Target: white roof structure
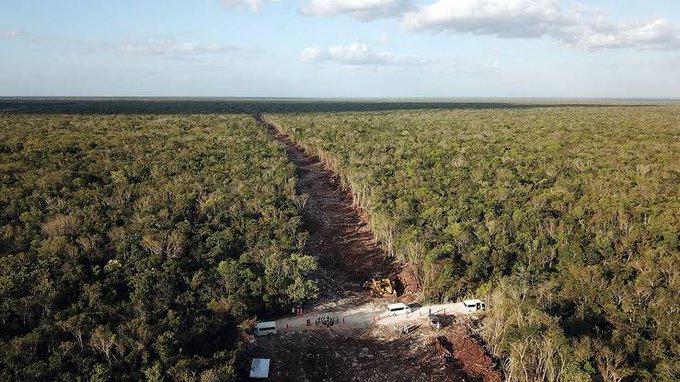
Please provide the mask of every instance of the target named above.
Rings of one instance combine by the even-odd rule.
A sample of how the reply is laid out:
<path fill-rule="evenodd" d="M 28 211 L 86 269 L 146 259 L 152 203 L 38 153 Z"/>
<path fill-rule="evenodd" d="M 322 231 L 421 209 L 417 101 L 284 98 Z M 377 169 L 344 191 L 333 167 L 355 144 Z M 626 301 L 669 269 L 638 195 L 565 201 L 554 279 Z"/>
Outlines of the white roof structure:
<path fill-rule="evenodd" d="M 268 378 L 270 363 L 270 359 L 257 358 L 253 358 L 251 363 L 250 374 L 250 378 L 263 379 Z"/>

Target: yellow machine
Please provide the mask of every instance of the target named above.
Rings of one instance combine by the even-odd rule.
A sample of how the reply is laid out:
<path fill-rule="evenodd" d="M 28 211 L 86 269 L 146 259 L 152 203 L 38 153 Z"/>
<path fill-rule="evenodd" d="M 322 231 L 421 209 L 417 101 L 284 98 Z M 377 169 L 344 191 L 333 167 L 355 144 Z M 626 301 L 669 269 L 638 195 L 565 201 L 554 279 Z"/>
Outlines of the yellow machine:
<path fill-rule="evenodd" d="M 370 281 L 365 284 L 371 291 L 371 295 L 381 297 L 387 295 L 396 295 L 396 290 L 393 283 L 390 278 L 384 277 L 373 277 Z"/>

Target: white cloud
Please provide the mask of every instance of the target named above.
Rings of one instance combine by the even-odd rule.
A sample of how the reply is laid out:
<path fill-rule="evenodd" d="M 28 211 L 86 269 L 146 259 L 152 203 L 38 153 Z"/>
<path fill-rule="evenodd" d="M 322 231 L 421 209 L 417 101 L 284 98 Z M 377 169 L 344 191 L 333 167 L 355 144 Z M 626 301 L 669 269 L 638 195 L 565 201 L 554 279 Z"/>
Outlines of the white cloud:
<path fill-rule="evenodd" d="M 381 52 L 374 52 L 365 44 L 359 42 L 355 42 L 349 45 L 334 46 L 327 49 L 321 49 L 317 47 L 308 47 L 303 50 L 301 57 L 303 61 L 307 62 L 322 61 L 339 63 L 350 66 L 394 67 L 413 66 L 419 66 L 427 64 L 427 61 L 413 55 L 409 55 L 397 54 L 385 51 Z"/>
<path fill-rule="evenodd" d="M 101 49 L 134 55 L 140 55 L 184 57 L 234 52 L 240 52 L 246 57 L 252 57 L 258 53 L 258 49 L 235 46 L 230 46 L 213 43 L 198 43 L 186 41 L 179 41 L 173 38 L 154 39 L 134 41 L 100 41 L 78 40 L 54 37 L 46 37 L 33 34 L 14 29 L 9 30 L 0 31 L 0 39 L 15 39 L 22 38 L 32 43 L 41 44 L 57 44 L 66 45 L 83 48 L 89 50 L 97 50 Z"/>
<path fill-rule="evenodd" d="M 435 59 L 420 57 L 416 55 L 405 54 L 382 51 L 378 52 L 373 50 L 366 44 L 357 42 L 347 45 L 341 45 L 328 48 L 308 47 L 301 52 L 301 59 L 306 63 L 327 63 L 338 64 L 350 67 L 357 67 L 377 69 L 390 68 L 399 68 L 421 69 L 441 73 L 484 71 L 496 71 L 499 67 L 498 62 L 487 62 L 471 63 L 449 58 L 439 58 Z"/>
<path fill-rule="evenodd" d="M 14 29 L 10 29 L 8 30 L 0 31 L 0 38 L 5 39 L 12 39 L 20 37 L 24 35 L 25 35 L 25 33 L 21 31 Z"/>
<path fill-rule="evenodd" d="M 625 22 L 611 20 L 603 11 L 575 3 L 565 8 L 563 0 L 437 0 L 429 4 L 415 7 L 410 0 L 309 0 L 299 12 L 309 16 L 327 16 L 345 14 L 364 20 L 385 17 L 400 17 L 402 25 L 413 31 L 436 31 L 495 36 L 501 38 L 532 38 L 549 37 L 561 44 L 571 47 L 591 50 L 613 48 L 654 49 L 680 49 L 680 25 L 661 18 L 643 21 Z"/>
<path fill-rule="evenodd" d="M 604 21 L 599 23 L 594 22 L 586 23 L 573 23 L 551 33 L 555 39 L 569 46 L 590 49 L 621 48 L 680 49 L 680 26 L 674 25 L 661 17 L 647 22 L 625 23 L 613 23 Z"/>
<path fill-rule="evenodd" d="M 154 40 L 139 42 L 133 42 L 115 45 L 116 49 L 121 52 L 130 54 L 149 55 L 158 55 L 181 56 L 196 55 L 214 53 L 221 53 L 230 51 L 239 50 L 239 48 L 233 47 L 229 47 L 216 44 L 209 44 L 203 45 L 190 42 L 181 42 L 171 39 L 164 40 Z"/>
<path fill-rule="evenodd" d="M 359 19 L 367 20 L 379 18 L 398 16 L 410 8 L 410 1 L 406 0 L 310 0 L 300 9 L 300 13 L 306 16 L 329 16 L 341 14 L 348 14 Z"/>
<path fill-rule="evenodd" d="M 254 12 L 258 12 L 262 5 L 263 0 L 221 0 L 222 5 L 228 7 L 243 8 L 247 8 Z"/>
<path fill-rule="evenodd" d="M 495 35 L 501 37 L 537 37 L 543 35 L 550 25 L 559 22 L 561 13 L 559 4 L 559 0 L 439 0 L 434 3 L 411 12 L 406 13 L 402 19 L 402 23 L 408 28 L 414 30 L 422 30 L 427 29 Z"/>
<path fill-rule="evenodd" d="M 439 0 L 431 4 L 406 13 L 402 17 L 402 24 L 409 29 L 417 31 L 427 30 L 490 35 L 502 38 L 535 38 L 548 36 L 559 42 L 568 46 L 589 49 L 620 48 L 646 48 L 669 49 L 680 48 L 680 25 L 671 23 L 661 18 L 645 22 L 623 23 L 609 20 L 604 13 L 584 6 L 574 5 L 565 11 L 562 7 L 560 0 Z"/>

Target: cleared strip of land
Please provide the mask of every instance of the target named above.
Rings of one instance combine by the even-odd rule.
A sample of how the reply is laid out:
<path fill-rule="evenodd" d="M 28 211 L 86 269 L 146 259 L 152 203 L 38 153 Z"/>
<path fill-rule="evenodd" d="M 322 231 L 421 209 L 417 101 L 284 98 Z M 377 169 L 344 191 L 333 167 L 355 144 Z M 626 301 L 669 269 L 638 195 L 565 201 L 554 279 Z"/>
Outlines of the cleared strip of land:
<path fill-rule="evenodd" d="M 386 304 L 398 301 L 411 302 L 417 297 L 418 287 L 409 268 L 387 256 L 383 247 L 378 245 L 368 223 L 369 216 L 354 203 L 351 191 L 342 188 L 336 175 L 316 156 L 310 155 L 273 125 L 259 119 L 272 138 L 284 144 L 287 157 L 296 165 L 297 193 L 308 195 L 302 212 L 303 226 L 309 233 L 303 253 L 317 256 L 320 265 L 319 276 L 320 298 L 305 305 L 305 314 L 277 320 L 278 335 L 257 338 L 251 356 L 271 358 L 270 379 L 276 381 L 344 381 L 348 380 L 385 381 L 471 380 L 493 382 L 500 380 L 500 373 L 482 342 L 469 327 L 468 315 L 461 302 L 421 306 L 412 303 L 412 313 L 393 317 L 385 311 Z M 378 273 L 396 279 L 400 297 L 373 298 L 362 284 Z M 431 328 L 426 320 L 430 313 L 443 318 L 446 325 L 441 331 Z M 446 350 L 436 345 L 438 336 L 446 343 L 456 343 L 458 347 Z M 406 326 L 411 328 L 407 337 L 396 329 Z M 323 325 L 322 318 L 334 321 L 333 325 Z"/>

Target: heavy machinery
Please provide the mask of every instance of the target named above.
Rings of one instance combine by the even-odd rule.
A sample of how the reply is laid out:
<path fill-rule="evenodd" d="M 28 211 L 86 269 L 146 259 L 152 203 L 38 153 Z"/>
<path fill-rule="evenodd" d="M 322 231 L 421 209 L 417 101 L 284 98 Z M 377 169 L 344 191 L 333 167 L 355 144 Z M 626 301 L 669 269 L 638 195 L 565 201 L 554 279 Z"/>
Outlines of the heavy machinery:
<path fill-rule="evenodd" d="M 393 281 L 388 277 L 377 276 L 371 278 L 371 280 L 365 283 L 365 287 L 369 288 L 373 297 L 382 297 L 388 295 L 396 296 L 396 291 Z"/>

